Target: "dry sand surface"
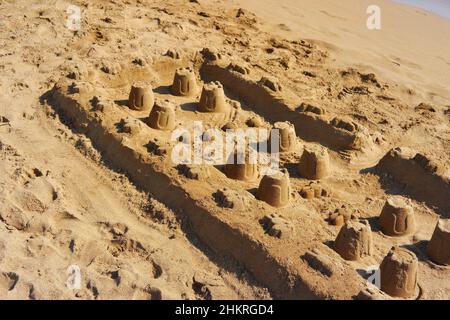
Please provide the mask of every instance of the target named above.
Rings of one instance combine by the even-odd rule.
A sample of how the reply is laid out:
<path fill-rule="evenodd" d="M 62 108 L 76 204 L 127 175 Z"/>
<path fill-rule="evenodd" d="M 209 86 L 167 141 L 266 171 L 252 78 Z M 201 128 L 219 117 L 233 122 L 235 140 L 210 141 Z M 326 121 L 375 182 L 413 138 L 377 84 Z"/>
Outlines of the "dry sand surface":
<path fill-rule="evenodd" d="M 386 1 L 346 0 L 276 0 L 62 1 L 0 1 L 0 299 L 315 299 L 390 298 L 386 293 L 367 285 L 362 270 L 379 265 L 394 245 L 406 248 L 418 259 L 417 265 L 403 270 L 405 274 L 417 272 L 417 283 L 408 299 L 450 299 L 450 269 L 444 263 L 431 262 L 427 248 L 438 220 L 450 219 L 450 20 L 415 8 Z M 295 146 L 281 156 L 281 165 L 290 177 L 286 206 L 273 206 L 259 200 L 258 181 L 237 181 L 226 176 L 221 166 L 186 172 L 170 163 L 168 135 L 146 126 L 148 113 L 127 109 L 127 99 L 133 82 L 140 80 L 152 85 L 156 99 L 168 99 L 176 108 L 177 126 L 201 119 L 213 128 L 233 124 L 239 127 L 255 126 L 268 128 L 280 121 L 292 121 L 296 131 Z M 232 113 L 222 116 L 209 116 L 195 110 L 201 92 L 191 97 L 174 97 L 168 90 L 177 68 L 191 66 L 199 87 L 212 80 L 222 82 Z M 415 215 L 415 226 L 401 237 L 391 237 L 377 217 L 387 209 L 383 206 L 391 196 L 401 197 Z M 345 217 L 349 234 L 367 226 L 370 248 L 357 249 L 361 259 L 350 262 L 334 243 Z M 319 150 L 327 154 L 324 177 L 311 177 L 296 166 L 308 160 L 306 150 Z M 382 30 L 370 31 L 366 28 L 366 7 L 376 1 L 382 10 Z M 69 3 L 81 7 L 81 31 L 73 32 L 65 26 Z M 67 287 L 68 267 L 74 265 L 81 269 L 81 286 L 75 289 Z M 449 238 L 444 236 L 438 253 L 448 262 Z"/>

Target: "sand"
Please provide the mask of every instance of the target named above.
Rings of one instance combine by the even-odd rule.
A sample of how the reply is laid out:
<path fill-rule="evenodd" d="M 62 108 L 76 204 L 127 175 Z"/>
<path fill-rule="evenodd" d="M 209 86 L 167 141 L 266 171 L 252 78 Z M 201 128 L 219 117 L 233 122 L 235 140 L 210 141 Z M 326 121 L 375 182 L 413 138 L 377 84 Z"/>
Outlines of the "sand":
<path fill-rule="evenodd" d="M 425 250 L 439 218 L 448 218 L 450 127 L 450 37 L 450 20 L 422 10 L 388 1 L 378 1 L 382 10 L 382 31 L 369 31 L 366 27 L 368 1 L 247 0 L 243 1 L 76 1 L 82 10 L 81 31 L 74 32 L 65 28 L 67 1 L 4 1 L 0 6 L 1 27 L 0 74 L 0 299 L 263 299 L 278 298 L 353 299 L 368 286 L 357 270 L 380 264 L 393 245 L 405 246 L 417 255 L 420 292 L 416 299 L 450 299 L 449 269 L 429 261 Z M 298 137 L 297 147 L 280 160 L 290 173 L 290 205 L 276 209 L 256 198 L 259 181 L 234 181 L 213 167 L 206 178 L 189 179 L 173 168 L 169 157 L 151 152 L 143 146 L 156 136 L 165 148 L 165 135 L 138 121 L 149 115 L 125 107 L 131 85 L 138 80 L 146 80 L 153 86 L 156 98 L 167 98 L 177 105 L 186 104 L 176 115 L 184 124 L 203 117 L 218 127 L 230 121 L 246 127 L 249 119 L 262 118 L 263 127 L 282 121 L 292 121 Z M 228 102 L 239 110 L 235 119 L 211 118 L 192 111 L 201 96 L 174 98 L 168 89 L 177 67 L 193 66 L 200 84 L 213 80 L 225 85 Z M 336 212 L 343 216 L 353 215 L 371 222 L 374 246 L 372 254 L 361 261 L 344 261 L 332 248 L 340 229 L 327 219 Z M 384 236 L 376 222 L 386 200 L 393 194 L 400 194 L 410 200 L 418 227 L 413 233 L 399 239 Z M 320 146 L 329 150 L 332 173 L 314 185 L 296 173 L 303 149 Z M 69 266 L 77 266 L 81 272 L 80 287 L 73 288 L 67 283 Z M 89 101 L 94 96 L 107 100 L 111 108 L 96 112 Z M 203 48 L 215 48 L 222 58 L 212 63 Z M 118 132 L 115 124 L 131 120 L 129 132 Z M 276 81 L 258 85 L 260 77 L 276 77 Z M 153 176 L 143 179 L 138 170 L 151 170 Z M 230 61 L 241 67 L 238 72 L 228 70 Z M 306 200 L 301 194 L 313 188 L 321 192 L 313 192 Z M 343 287 L 340 281 L 343 273 L 349 279 Z M 407 147 L 409 151 L 389 151 L 399 147 Z M 77 94 L 68 93 L 73 82 Z M 370 297 L 387 297 L 380 291 Z"/>

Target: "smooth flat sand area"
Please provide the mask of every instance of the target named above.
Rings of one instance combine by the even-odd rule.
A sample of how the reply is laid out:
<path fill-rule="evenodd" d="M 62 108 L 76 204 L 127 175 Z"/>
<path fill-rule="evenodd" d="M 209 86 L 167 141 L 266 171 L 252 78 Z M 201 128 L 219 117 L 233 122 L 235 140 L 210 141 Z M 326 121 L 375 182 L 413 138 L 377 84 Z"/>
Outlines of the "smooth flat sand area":
<path fill-rule="evenodd" d="M 330 49 L 337 64 L 344 66 L 353 65 L 360 67 L 421 93 L 426 97 L 436 99 L 437 103 L 449 103 L 450 91 L 449 85 L 450 63 L 450 20 L 411 6 L 395 3 L 391 1 L 351 0 L 336 1 L 332 0 L 315 1 L 311 0 L 243 0 L 234 2 L 264 18 L 269 24 L 264 26 L 267 30 L 292 38 L 300 37 L 322 41 Z M 369 16 L 366 12 L 369 5 L 378 5 L 381 10 L 382 30 L 368 30 L 366 23 Z"/>

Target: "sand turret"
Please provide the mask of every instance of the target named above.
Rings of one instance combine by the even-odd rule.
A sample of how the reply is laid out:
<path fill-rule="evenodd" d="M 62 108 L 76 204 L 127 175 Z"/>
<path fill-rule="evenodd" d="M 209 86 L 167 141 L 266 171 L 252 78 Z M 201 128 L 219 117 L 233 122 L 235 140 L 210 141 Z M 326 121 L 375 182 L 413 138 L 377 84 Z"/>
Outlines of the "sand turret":
<path fill-rule="evenodd" d="M 450 219 L 440 219 L 437 224 L 431 239 L 427 247 L 427 252 L 431 260 L 436 263 L 441 265 L 450 266 Z"/>
<path fill-rule="evenodd" d="M 383 260 L 380 266 L 380 270 L 381 290 L 394 297 L 405 298 L 411 298 L 416 294 L 417 286 L 417 282 L 418 260 L 414 253 L 404 248 L 394 246 Z"/>
<path fill-rule="evenodd" d="M 282 152 L 286 152 L 293 151 L 295 148 L 297 143 L 297 139 L 295 129 L 293 125 L 289 122 L 276 122 L 273 129 L 278 130 L 279 144 L 279 151 Z M 274 138 L 273 130 L 272 129 L 270 139 Z"/>
<path fill-rule="evenodd" d="M 131 88 L 128 101 L 128 105 L 130 109 L 141 111 L 151 111 L 154 104 L 154 95 L 151 86 L 140 82 L 134 84 Z"/>
<path fill-rule="evenodd" d="M 193 96 L 197 94 L 198 88 L 195 74 L 192 68 L 189 67 L 185 68 L 181 68 L 176 70 L 176 71 L 171 89 L 172 94 L 179 96 Z"/>
<path fill-rule="evenodd" d="M 235 152 L 230 156 L 229 163 L 226 164 L 224 170 L 228 178 L 233 179 L 244 181 L 249 181 L 257 179 L 259 174 L 258 175 L 257 154 L 255 159 L 251 159 L 249 152 Z"/>
<path fill-rule="evenodd" d="M 373 251 L 373 245 L 372 234 L 370 226 L 367 222 L 363 223 L 355 221 L 350 220 L 344 225 L 343 225 L 334 243 L 334 248 L 343 258 L 347 260 L 356 261 L 361 259 L 367 256 L 371 256 Z"/>
<path fill-rule="evenodd" d="M 203 87 L 199 105 L 199 112 L 222 113 L 227 112 L 229 108 L 226 102 L 224 90 L 222 84 L 219 82 L 209 82 L 211 83 L 206 83 Z"/>
<path fill-rule="evenodd" d="M 265 175 L 261 180 L 257 193 L 257 198 L 275 207 L 281 207 L 287 205 L 289 201 L 290 195 L 290 184 L 288 171 L 284 170 L 276 173 L 272 175 Z"/>
<path fill-rule="evenodd" d="M 384 234 L 391 236 L 401 236 L 413 233 L 415 230 L 415 221 L 413 209 L 402 197 L 390 197 L 386 202 L 383 208 L 379 218 L 379 225 Z"/>
<path fill-rule="evenodd" d="M 152 128 L 160 130 L 173 130 L 175 127 L 175 109 L 174 105 L 167 101 L 158 101 L 154 106 L 147 120 L 147 124 Z"/>
<path fill-rule="evenodd" d="M 329 156 L 327 150 L 324 148 L 318 147 L 320 148 L 305 148 L 299 163 L 298 170 L 299 175 L 304 178 L 312 180 L 319 180 L 327 177 L 330 173 L 330 165 Z"/>

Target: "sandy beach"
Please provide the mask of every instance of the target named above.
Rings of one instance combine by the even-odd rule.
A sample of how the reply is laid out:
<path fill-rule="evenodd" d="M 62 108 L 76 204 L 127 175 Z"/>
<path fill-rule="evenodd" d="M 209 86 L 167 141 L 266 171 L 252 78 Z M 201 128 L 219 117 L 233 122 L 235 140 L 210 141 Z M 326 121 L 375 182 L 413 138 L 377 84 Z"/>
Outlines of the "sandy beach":
<path fill-rule="evenodd" d="M 450 249 L 448 226 L 437 251 L 429 249 L 436 228 L 450 219 L 450 19 L 418 7 L 385 0 L 277 0 L 61 1 L 1 1 L 0 7 L 0 299 L 257 299 L 450 299 L 450 270 L 445 255 Z M 153 126 L 150 111 L 130 108 L 130 89 L 144 82 L 162 113 L 168 103 L 175 118 L 171 131 L 201 119 L 207 128 L 274 128 L 281 122 L 289 122 L 292 148 L 281 154 L 280 165 L 288 178 L 284 205 L 261 196 L 262 173 L 253 180 L 231 178 L 225 166 L 180 167 L 171 163 L 170 131 Z M 418 278 L 411 293 L 398 295 L 384 284 L 383 290 L 368 285 L 360 270 L 382 265 L 393 246 L 412 251 L 415 265 L 409 269 Z M 399 197 L 414 217 L 414 227 L 398 236 L 389 236 L 380 218 L 388 200 Z M 346 259 L 337 245 L 340 232 L 354 223 L 369 230 L 370 248 L 358 250 L 358 259 Z M 198 90 L 192 94 L 174 93 L 174 76 L 179 68 L 190 67 Z M 225 112 L 203 111 L 205 84 L 218 81 L 210 91 L 218 90 Z M 381 9 L 381 29 L 367 29 L 368 7 L 375 4 Z M 318 175 L 322 154 L 326 154 L 325 176 Z M 312 160 L 316 177 L 304 173 Z"/>

